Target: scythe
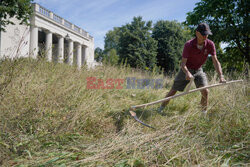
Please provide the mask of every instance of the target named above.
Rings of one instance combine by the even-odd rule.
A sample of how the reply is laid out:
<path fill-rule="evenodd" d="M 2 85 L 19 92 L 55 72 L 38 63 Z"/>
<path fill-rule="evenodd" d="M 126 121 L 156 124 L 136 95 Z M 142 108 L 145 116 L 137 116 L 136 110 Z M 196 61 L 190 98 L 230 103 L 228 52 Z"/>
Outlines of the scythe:
<path fill-rule="evenodd" d="M 144 104 L 139 105 L 131 106 L 130 111 L 129 111 L 132 117 L 137 121 L 143 125 L 148 127 L 151 128 L 155 129 L 155 128 L 147 124 L 146 124 L 140 120 L 139 120 L 137 116 L 136 117 L 135 109 L 145 107 L 156 104 L 161 103 L 165 101 L 167 101 L 171 99 L 172 99 L 189 94 L 195 92 L 206 89 L 209 89 L 215 87 L 222 86 L 230 84 L 239 82 L 243 82 L 243 80 L 237 80 L 229 81 L 225 83 L 220 83 L 206 86 L 199 88 L 194 89 L 189 91 L 191 85 L 193 81 L 193 79 L 192 79 L 189 84 L 186 91 L 182 93 L 172 96 L 159 100 L 152 102 Z"/>

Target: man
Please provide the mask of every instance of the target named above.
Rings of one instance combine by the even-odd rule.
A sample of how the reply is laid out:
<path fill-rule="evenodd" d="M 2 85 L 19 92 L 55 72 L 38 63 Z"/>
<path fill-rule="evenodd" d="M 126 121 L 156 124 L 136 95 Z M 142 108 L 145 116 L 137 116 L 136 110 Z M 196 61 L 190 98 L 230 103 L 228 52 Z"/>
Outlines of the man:
<path fill-rule="evenodd" d="M 215 45 L 212 41 L 208 39 L 208 35 L 213 35 L 207 23 L 200 23 L 196 29 L 196 38 L 193 39 L 186 42 L 183 51 L 181 64 L 181 68 L 174 81 L 172 88 L 166 96 L 167 97 L 175 95 L 177 91 L 183 91 L 187 85 L 193 77 L 196 87 L 203 87 L 208 85 L 206 75 L 203 71 L 202 66 L 206 61 L 209 54 L 210 54 L 212 58 L 213 64 L 218 74 L 221 83 L 226 82 L 222 73 L 221 65 L 217 58 L 216 53 Z M 208 98 L 208 93 L 209 93 L 208 89 L 201 90 L 201 100 L 202 112 L 205 113 L 207 112 Z M 166 101 L 162 103 L 159 109 L 160 113 L 169 102 L 170 101 Z"/>

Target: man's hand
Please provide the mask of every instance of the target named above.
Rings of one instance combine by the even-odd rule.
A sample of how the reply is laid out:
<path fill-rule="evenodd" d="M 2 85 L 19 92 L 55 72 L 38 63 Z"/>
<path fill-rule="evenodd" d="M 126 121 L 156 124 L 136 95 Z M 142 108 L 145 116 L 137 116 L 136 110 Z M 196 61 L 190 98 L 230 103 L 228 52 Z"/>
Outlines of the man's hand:
<path fill-rule="evenodd" d="M 189 71 L 186 66 L 187 58 L 182 58 L 181 67 L 183 71 L 186 75 L 185 79 L 186 77 L 186 80 L 191 80 L 191 78 L 195 78 L 193 76 Z"/>
<path fill-rule="evenodd" d="M 192 74 L 189 72 L 187 72 L 186 75 L 186 80 L 190 80 L 194 78 Z"/>
<path fill-rule="evenodd" d="M 220 78 L 220 83 L 226 83 L 226 80 L 225 80 L 223 75 L 221 75 Z"/>

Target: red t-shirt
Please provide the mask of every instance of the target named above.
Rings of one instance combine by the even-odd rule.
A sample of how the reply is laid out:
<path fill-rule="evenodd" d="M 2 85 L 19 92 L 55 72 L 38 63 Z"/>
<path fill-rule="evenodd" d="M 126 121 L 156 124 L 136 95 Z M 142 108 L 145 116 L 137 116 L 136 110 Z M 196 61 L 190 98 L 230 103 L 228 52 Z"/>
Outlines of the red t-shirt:
<path fill-rule="evenodd" d="M 216 55 L 216 51 L 215 46 L 213 42 L 214 41 L 208 40 L 210 39 L 205 40 L 205 42 L 204 46 L 201 50 L 197 48 L 197 38 L 194 38 L 194 39 L 187 41 L 184 46 L 182 57 L 187 59 L 186 65 L 188 69 L 192 69 L 196 70 L 200 68 L 206 61 L 209 54 L 212 55 Z"/>

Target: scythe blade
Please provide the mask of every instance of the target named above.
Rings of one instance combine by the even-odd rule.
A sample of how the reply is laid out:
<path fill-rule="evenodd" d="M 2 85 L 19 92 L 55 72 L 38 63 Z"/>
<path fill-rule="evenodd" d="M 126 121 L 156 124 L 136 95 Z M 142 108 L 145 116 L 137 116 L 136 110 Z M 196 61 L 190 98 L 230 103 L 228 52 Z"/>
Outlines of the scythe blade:
<path fill-rule="evenodd" d="M 131 111 L 129 111 L 132 117 L 137 121 L 143 125 L 150 128 L 155 129 L 155 128 L 143 122 L 137 117 L 135 112 Z"/>

